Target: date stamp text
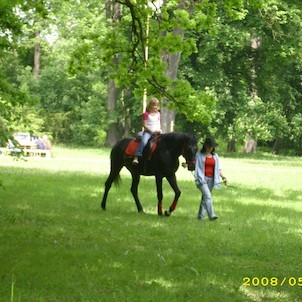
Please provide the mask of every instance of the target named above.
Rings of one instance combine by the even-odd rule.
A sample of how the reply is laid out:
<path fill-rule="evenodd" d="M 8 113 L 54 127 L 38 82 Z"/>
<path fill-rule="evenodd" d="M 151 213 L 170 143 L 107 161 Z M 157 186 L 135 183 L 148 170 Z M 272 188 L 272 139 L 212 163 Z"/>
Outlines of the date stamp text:
<path fill-rule="evenodd" d="M 260 286 L 265 287 L 272 286 L 270 287 L 285 286 L 296 287 L 294 286 L 302 287 L 302 277 L 258 277 L 254 276 L 256 277 L 243 277 L 242 281 L 242 285 L 246 287 L 256 287 Z"/>

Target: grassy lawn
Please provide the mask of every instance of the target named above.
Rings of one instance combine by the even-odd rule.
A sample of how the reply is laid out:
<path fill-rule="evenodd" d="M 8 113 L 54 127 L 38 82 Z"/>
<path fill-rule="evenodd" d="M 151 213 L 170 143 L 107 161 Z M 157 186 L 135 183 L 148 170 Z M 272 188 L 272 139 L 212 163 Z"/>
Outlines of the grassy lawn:
<path fill-rule="evenodd" d="M 181 167 L 178 172 L 179 184 L 182 194 L 176 211 L 168 218 L 157 217 L 157 205 L 154 178 L 142 178 L 139 191 L 145 214 L 138 214 L 130 192 L 131 180 L 127 171 L 122 170 L 122 182 L 119 188 L 113 187 L 109 194 L 106 211 L 100 211 L 100 204 L 104 185 L 109 169 L 109 151 L 57 148 L 52 159 L 30 159 L 16 161 L 9 157 L 0 157 L 0 179 L 3 185 L 0 189 L 0 301 L 14 302 L 57 301 L 63 302 L 82 301 L 186 301 L 224 302 L 275 301 L 297 302 L 302 300 L 301 238 L 302 234 L 302 197 L 301 193 L 302 175 L 302 162 L 300 158 L 291 158 L 264 156 L 258 158 L 221 158 L 222 166 L 231 186 L 214 191 L 214 207 L 219 219 L 213 222 L 196 220 L 201 195 L 195 187 L 192 174 Z M 169 208 L 174 195 L 168 184 L 164 181 L 164 209 Z"/>

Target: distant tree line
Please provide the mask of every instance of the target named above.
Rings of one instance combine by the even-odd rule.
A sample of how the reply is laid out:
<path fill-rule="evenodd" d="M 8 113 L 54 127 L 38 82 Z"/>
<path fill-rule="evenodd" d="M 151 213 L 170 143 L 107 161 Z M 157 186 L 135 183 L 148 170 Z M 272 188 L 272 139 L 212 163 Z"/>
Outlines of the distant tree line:
<path fill-rule="evenodd" d="M 156 95 L 161 101 L 162 123 L 164 132 L 176 130 L 196 133 L 202 137 L 211 135 L 225 142 L 227 151 L 233 152 L 244 147 L 250 152 L 260 146 L 276 153 L 302 155 L 302 2 L 294 0 L 206 1 L 165 0 L 161 1 L 129 0 L 110 1 L 84 0 L 60 1 L 56 0 L 1 1 L 0 9 L 0 138 L 3 145 L 15 130 L 49 135 L 55 143 L 94 146 L 112 145 L 121 137 L 134 135 L 141 127 L 141 116 L 146 98 Z"/>

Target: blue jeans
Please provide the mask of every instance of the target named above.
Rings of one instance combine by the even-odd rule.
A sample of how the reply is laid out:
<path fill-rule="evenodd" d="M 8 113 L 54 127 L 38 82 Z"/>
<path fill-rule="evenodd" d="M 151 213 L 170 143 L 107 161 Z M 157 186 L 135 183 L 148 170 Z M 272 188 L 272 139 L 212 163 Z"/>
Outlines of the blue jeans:
<path fill-rule="evenodd" d="M 211 193 L 214 186 L 214 178 L 205 177 L 206 183 L 198 185 L 198 189 L 201 191 L 202 195 L 198 217 L 200 219 L 205 219 L 206 212 L 208 214 L 209 218 L 212 218 L 216 216 L 214 211 L 212 199 L 212 195 Z"/>
<path fill-rule="evenodd" d="M 143 150 L 144 148 L 147 144 L 152 135 L 148 132 L 144 131 L 142 136 L 141 141 L 137 149 L 135 154 L 136 156 L 140 156 L 140 158 L 143 154 Z"/>

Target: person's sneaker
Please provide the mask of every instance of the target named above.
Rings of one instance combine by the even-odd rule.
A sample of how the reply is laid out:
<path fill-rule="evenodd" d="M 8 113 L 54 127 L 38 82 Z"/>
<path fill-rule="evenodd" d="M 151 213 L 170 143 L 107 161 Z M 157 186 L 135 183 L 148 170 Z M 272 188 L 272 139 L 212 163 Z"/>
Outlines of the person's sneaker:
<path fill-rule="evenodd" d="M 137 165 L 138 165 L 139 161 L 138 163 L 138 158 L 134 158 L 132 162 L 132 164 Z"/>
<path fill-rule="evenodd" d="M 214 216 L 210 218 L 210 221 L 213 221 L 219 218 L 216 216 Z"/>

